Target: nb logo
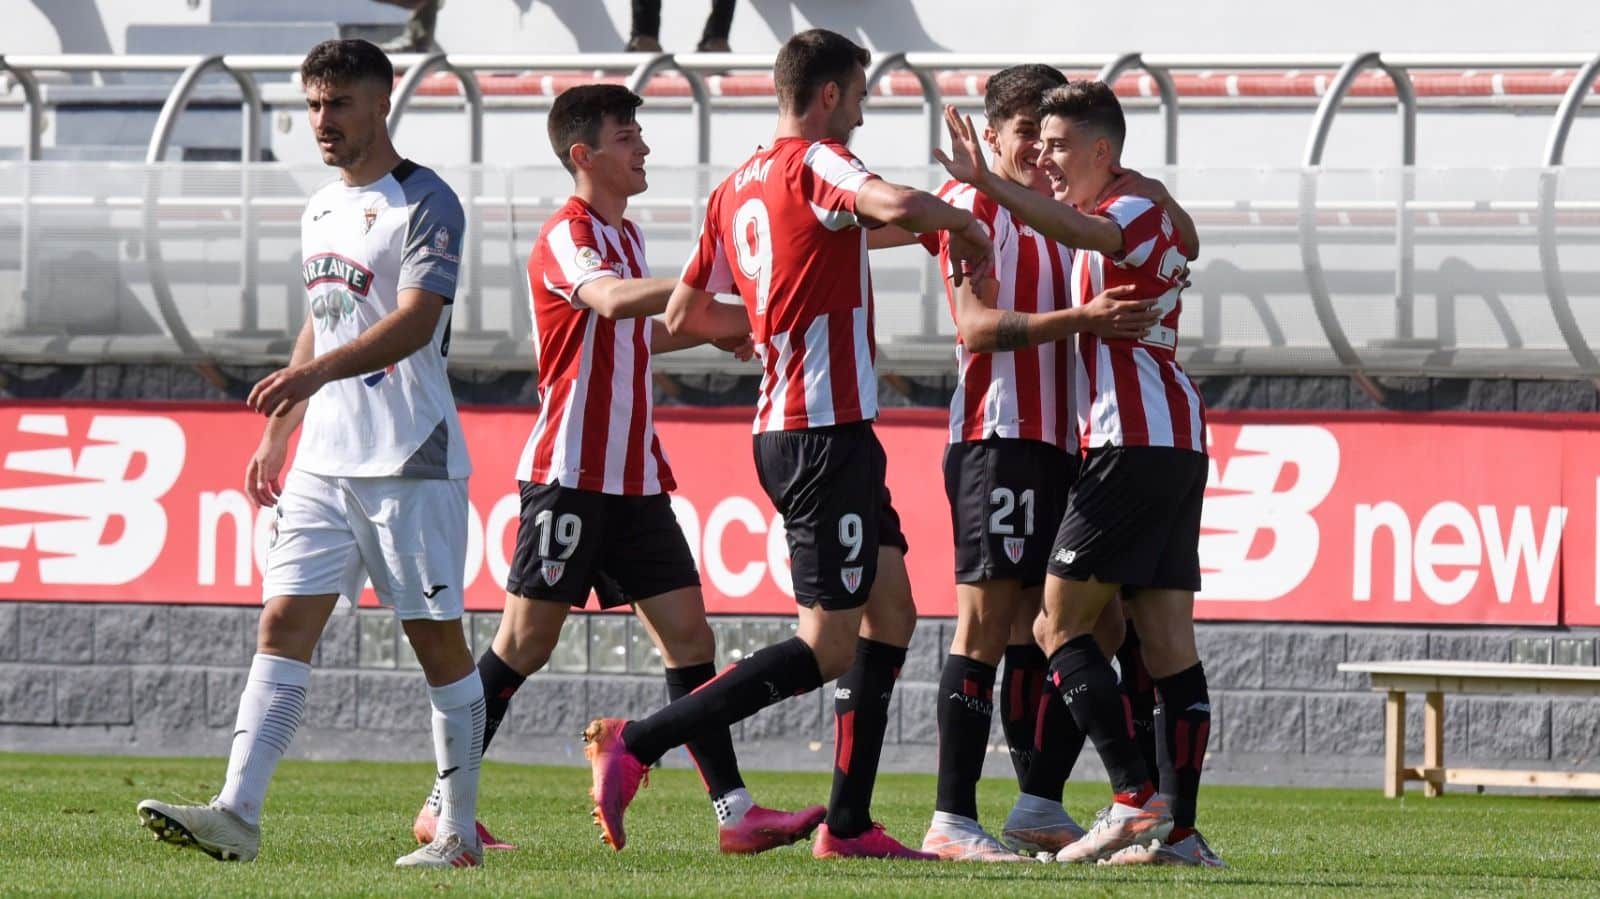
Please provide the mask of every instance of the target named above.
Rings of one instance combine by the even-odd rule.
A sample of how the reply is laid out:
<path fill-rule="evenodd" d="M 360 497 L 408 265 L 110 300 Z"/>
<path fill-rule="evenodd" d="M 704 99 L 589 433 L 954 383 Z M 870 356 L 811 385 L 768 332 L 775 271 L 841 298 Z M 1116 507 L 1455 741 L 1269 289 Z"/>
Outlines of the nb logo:
<path fill-rule="evenodd" d="M 1212 452 L 1198 548 L 1205 586 L 1200 598 L 1270 602 L 1289 593 L 1306 580 L 1319 555 L 1320 531 L 1312 513 L 1331 492 L 1340 470 L 1340 446 L 1331 432 L 1319 426 L 1244 426 L 1238 429 L 1231 451 L 1211 439 Z"/>
<path fill-rule="evenodd" d="M 147 572 L 158 558 L 167 539 L 168 517 L 161 501 L 181 474 L 186 452 L 185 433 L 173 420 L 161 416 L 101 415 L 89 413 L 41 414 L 23 412 L 0 416 L 0 444 L 7 448 L 0 460 L 0 583 L 37 580 L 39 584 L 115 585 L 129 583 Z"/>

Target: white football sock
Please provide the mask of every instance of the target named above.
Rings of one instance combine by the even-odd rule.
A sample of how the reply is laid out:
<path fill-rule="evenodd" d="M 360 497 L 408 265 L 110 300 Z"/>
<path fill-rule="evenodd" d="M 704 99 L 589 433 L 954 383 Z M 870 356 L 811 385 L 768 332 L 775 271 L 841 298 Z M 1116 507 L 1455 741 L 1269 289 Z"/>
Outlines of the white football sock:
<path fill-rule="evenodd" d="M 300 661 L 258 653 L 254 657 L 245 688 L 241 695 L 225 783 L 218 797 L 219 802 L 249 824 L 258 826 L 266 791 L 276 765 L 287 749 L 302 718 L 311 667 Z"/>
<path fill-rule="evenodd" d="M 436 786 L 441 797 L 437 838 L 453 833 L 469 844 L 476 842 L 475 818 L 478 782 L 483 750 L 483 738 L 486 712 L 480 675 L 475 671 L 458 681 L 444 686 L 428 688 L 432 708 L 432 730 L 437 766 Z"/>
<path fill-rule="evenodd" d="M 713 806 L 718 819 L 719 826 L 724 827 L 736 825 L 754 805 L 753 798 L 746 788 L 741 787 L 732 790 L 713 800 Z"/>

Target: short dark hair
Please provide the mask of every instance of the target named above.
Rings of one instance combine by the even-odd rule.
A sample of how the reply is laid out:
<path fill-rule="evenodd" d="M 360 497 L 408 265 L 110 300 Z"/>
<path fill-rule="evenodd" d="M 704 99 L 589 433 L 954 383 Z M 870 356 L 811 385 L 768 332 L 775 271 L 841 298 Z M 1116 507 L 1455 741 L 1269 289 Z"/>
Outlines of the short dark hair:
<path fill-rule="evenodd" d="M 572 144 L 581 143 L 593 147 L 598 145 L 605 118 L 610 117 L 619 124 L 626 125 L 635 122 L 635 110 L 643 103 L 642 98 L 624 86 L 615 84 L 587 84 L 570 88 L 560 94 L 553 103 L 547 118 L 547 129 L 553 150 L 563 166 L 570 173 L 576 173 L 576 166 L 569 155 Z"/>
<path fill-rule="evenodd" d="M 1109 85 L 1101 81 L 1077 81 L 1047 91 L 1040 104 L 1039 113 L 1041 120 L 1050 116 L 1057 116 L 1087 125 L 1105 135 L 1111 142 L 1114 150 L 1120 152 L 1125 138 L 1126 124 L 1120 103 Z"/>
<path fill-rule="evenodd" d="M 871 58 L 869 52 L 842 35 L 825 29 L 813 29 L 793 35 L 780 49 L 774 67 L 774 82 L 780 110 L 793 114 L 803 113 L 827 82 L 832 82 L 843 86 L 855 66 L 867 67 Z"/>
<path fill-rule="evenodd" d="M 394 67 L 381 48 L 368 41 L 359 39 L 333 39 L 318 43 L 307 55 L 299 68 L 302 85 L 319 84 L 348 84 L 365 80 L 379 82 L 392 87 L 394 80 Z"/>
<path fill-rule="evenodd" d="M 1021 113 L 1037 114 L 1044 95 L 1050 89 L 1068 84 L 1068 78 L 1057 68 L 1044 64 L 1020 64 L 999 70 L 988 79 L 984 97 L 985 115 L 992 127 Z"/>

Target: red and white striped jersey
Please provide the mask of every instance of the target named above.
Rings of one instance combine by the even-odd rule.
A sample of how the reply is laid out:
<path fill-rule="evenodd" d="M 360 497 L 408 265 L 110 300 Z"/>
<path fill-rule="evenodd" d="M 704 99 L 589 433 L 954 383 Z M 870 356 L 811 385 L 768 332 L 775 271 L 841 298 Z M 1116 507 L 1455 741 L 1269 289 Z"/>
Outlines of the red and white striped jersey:
<path fill-rule="evenodd" d="M 855 214 L 856 191 L 875 178 L 839 141 L 784 138 L 757 152 L 712 192 L 697 249 L 681 277 L 691 287 L 711 292 L 739 293 L 748 311 L 755 347 L 763 372 L 754 425 L 755 432 L 812 428 L 874 419 L 877 415 L 873 303 L 864 227 Z"/>
<path fill-rule="evenodd" d="M 1072 341 L 1059 341 L 1009 352 L 974 353 L 957 337 L 958 382 L 950 407 L 950 443 L 998 437 L 1035 440 L 1076 451 L 1074 424 L 1069 408 Z M 940 189 L 939 196 L 952 206 L 970 211 L 989 233 L 994 249 L 994 276 L 1000 285 L 995 308 L 1037 314 L 1071 307 L 1069 284 L 1073 252 L 1014 219 L 1009 211 L 962 181 L 949 181 Z M 947 232 L 937 232 L 940 263 L 952 316 L 956 313 Z"/>
<path fill-rule="evenodd" d="M 1162 318 L 1143 340 L 1104 340 L 1087 333 L 1080 334 L 1074 394 L 1083 446 L 1117 445 L 1177 447 L 1205 453 L 1205 409 L 1199 394 L 1175 360 L 1183 274 L 1190 258 L 1167 212 L 1148 199 L 1115 195 L 1101 203 L 1094 212 L 1117 222 L 1123 233 L 1122 249 L 1109 257 L 1097 251 L 1077 251 L 1073 269 L 1073 298 L 1076 305 L 1085 304 L 1105 289 L 1124 284 L 1137 285 L 1136 297 L 1157 299 Z"/>
<path fill-rule="evenodd" d="M 672 490 L 676 486 L 653 424 L 651 333 L 653 319 L 646 317 L 613 321 L 581 304 L 578 288 L 603 277 L 648 277 L 642 236 L 634 223 L 625 219 L 618 228 L 606 222 L 584 201 L 574 196 L 544 224 L 528 260 L 528 276 L 538 374 L 539 414 L 517 466 L 518 480 L 620 495 L 650 495 Z"/>

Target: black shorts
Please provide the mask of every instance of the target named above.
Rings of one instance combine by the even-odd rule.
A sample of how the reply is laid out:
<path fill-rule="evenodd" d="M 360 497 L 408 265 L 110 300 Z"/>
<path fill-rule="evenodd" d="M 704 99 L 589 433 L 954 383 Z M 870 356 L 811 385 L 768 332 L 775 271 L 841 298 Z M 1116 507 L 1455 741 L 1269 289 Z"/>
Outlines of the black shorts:
<path fill-rule="evenodd" d="M 1201 583 L 1198 550 L 1202 505 L 1208 473 L 1208 456 L 1179 448 L 1106 445 L 1089 450 L 1070 494 L 1049 563 L 1049 573 L 1068 580 L 1094 580 L 1126 586 L 1198 591 Z"/>
<path fill-rule="evenodd" d="M 761 485 L 783 518 L 787 535 L 795 597 L 800 605 L 828 610 L 853 609 L 865 604 L 875 578 L 879 546 L 891 546 L 906 551 L 908 547 L 886 485 L 886 457 L 869 421 L 836 426 L 761 433 L 754 437 L 755 464 Z"/>
<path fill-rule="evenodd" d="M 621 496 L 548 484 L 520 482 L 521 510 L 516 545 L 506 585 L 506 592 L 531 599 L 557 601 L 583 608 L 592 590 L 599 595 L 602 610 L 627 605 L 685 587 L 698 587 L 701 583 L 690 551 L 666 493 L 644 496 Z"/>
<path fill-rule="evenodd" d="M 996 580 L 1018 580 L 1024 588 L 1043 584 L 1046 566 L 1065 507 L 1068 491 L 1077 474 L 1078 457 L 1042 441 L 1007 438 L 990 438 L 948 445 L 944 458 L 945 489 L 950 506 L 954 540 L 956 584 L 970 584 Z"/>

